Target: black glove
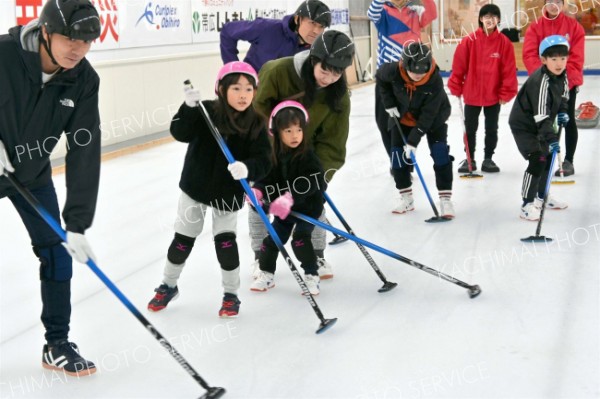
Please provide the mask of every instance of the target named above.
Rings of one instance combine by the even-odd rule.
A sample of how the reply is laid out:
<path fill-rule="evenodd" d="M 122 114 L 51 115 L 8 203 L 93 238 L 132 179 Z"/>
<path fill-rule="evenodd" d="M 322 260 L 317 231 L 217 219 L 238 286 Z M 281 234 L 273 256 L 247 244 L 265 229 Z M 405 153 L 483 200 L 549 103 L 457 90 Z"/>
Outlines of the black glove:
<path fill-rule="evenodd" d="M 426 133 L 419 128 L 415 127 L 414 127 L 409 134 L 407 138 L 407 143 L 408 145 L 416 148 L 418 145 L 421 139 L 425 134 Z"/>

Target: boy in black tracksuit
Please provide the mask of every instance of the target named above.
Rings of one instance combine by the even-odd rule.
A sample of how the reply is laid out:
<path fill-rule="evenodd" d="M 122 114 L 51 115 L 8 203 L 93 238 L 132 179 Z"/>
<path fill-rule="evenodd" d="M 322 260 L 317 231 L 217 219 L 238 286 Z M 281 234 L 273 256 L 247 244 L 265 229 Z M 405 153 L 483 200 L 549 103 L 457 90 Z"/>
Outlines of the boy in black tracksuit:
<path fill-rule="evenodd" d="M 388 127 L 392 137 L 391 154 L 392 170 L 396 186 L 400 191 L 400 204 L 391 212 L 401 214 L 414 210 L 410 173 L 412 168 L 410 152 L 414 152 L 422 137 L 426 136 L 433 160 L 437 187 L 439 192 L 441 216 L 452 219 L 455 215 L 451 197 L 453 176 L 452 171 L 452 160 L 447 143 L 447 121 L 451 112 L 451 108 L 438 67 L 432 57 L 430 48 L 420 43 L 412 43 L 403 50 L 402 61 L 383 64 L 376 74 L 377 81 L 385 108 L 391 118 L 398 118 L 407 143 L 403 142 L 395 122 L 389 118 Z"/>
<path fill-rule="evenodd" d="M 520 218 L 527 220 L 535 221 L 539 220 L 541 208 L 545 194 L 547 181 L 550 170 L 551 158 L 548 153 L 559 151 L 559 138 L 554 129 L 554 121 L 558 114 L 558 124 L 564 126 L 570 121 L 567 113 L 569 93 L 566 69 L 569 47 L 567 39 L 557 34 L 544 39 L 539 48 L 540 55 L 543 65 L 530 76 L 519 91 L 513 105 L 509 119 L 509 123 L 519 151 L 529 163 L 523 177 L 522 192 L 523 203 Z M 546 206 L 552 209 L 565 209 L 568 204 L 549 197 Z"/>

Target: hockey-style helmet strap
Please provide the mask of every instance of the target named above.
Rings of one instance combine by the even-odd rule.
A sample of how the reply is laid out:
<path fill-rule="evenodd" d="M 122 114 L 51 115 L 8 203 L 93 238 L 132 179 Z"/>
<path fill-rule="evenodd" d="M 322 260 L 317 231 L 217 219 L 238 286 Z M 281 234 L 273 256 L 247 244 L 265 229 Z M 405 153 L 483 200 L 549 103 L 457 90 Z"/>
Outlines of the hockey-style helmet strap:
<path fill-rule="evenodd" d="M 310 51 L 310 55 L 315 57 L 329 65 L 337 68 L 344 69 L 348 67 L 352 64 L 354 55 L 354 44 L 347 35 L 339 31 L 333 30 L 328 30 L 316 38 L 311 47 Z"/>
<path fill-rule="evenodd" d="M 39 22 L 40 26 L 44 26 L 48 34 L 57 33 L 68 37 L 75 40 L 80 40 L 91 41 L 96 39 L 100 36 L 101 28 L 99 15 L 93 4 L 88 0 L 48 0 L 44 6 L 40 15 Z"/>
<path fill-rule="evenodd" d="M 241 61 L 232 61 L 222 66 L 218 72 L 217 78 L 215 84 L 215 93 L 218 94 L 218 87 L 221 80 L 226 76 L 230 74 L 241 73 L 249 76 L 253 78 L 255 82 L 256 86 L 258 86 L 259 81 L 257 72 L 255 70 L 251 65 L 245 62 Z"/>
<path fill-rule="evenodd" d="M 272 136 L 273 121 L 276 115 L 281 111 L 286 108 L 296 108 L 300 110 L 304 115 L 307 124 L 309 120 L 309 116 L 307 111 L 304 106 L 300 103 L 296 101 L 292 100 L 285 100 L 287 101 L 280 102 L 273 110 L 270 116 L 269 121 L 269 132 Z"/>
<path fill-rule="evenodd" d="M 427 72 L 431 69 L 432 59 L 431 49 L 426 45 L 419 42 L 413 42 L 403 48 L 402 55 L 402 62 L 406 70 L 413 73 L 422 74 Z"/>
<path fill-rule="evenodd" d="M 541 56 L 548 48 L 553 46 L 562 45 L 566 46 L 569 51 L 570 47 L 568 40 L 564 36 L 558 35 L 552 35 L 548 36 L 541 41 L 539 47 L 539 55 Z"/>
<path fill-rule="evenodd" d="M 300 4 L 295 13 L 296 15 L 310 19 L 326 27 L 330 27 L 331 23 L 331 12 L 328 6 L 322 2 L 318 0 L 305 0 Z"/>

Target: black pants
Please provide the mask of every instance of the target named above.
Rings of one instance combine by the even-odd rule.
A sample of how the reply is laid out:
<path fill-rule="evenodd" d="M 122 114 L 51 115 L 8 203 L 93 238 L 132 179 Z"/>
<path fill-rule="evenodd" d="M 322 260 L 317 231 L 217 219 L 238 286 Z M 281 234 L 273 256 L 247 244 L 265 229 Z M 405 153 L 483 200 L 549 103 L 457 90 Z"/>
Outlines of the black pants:
<path fill-rule="evenodd" d="M 292 244 L 293 252 L 301 263 L 302 268 L 306 274 L 318 275 L 317 258 L 311 239 L 314 226 L 304 221 L 288 216 L 285 220 L 275 217 L 272 223 L 272 226 L 280 240 L 284 244 L 288 241 L 293 231 Z M 260 270 L 275 274 L 276 266 L 276 262 L 279 252 L 278 248 L 269 234 L 262 242 L 259 259 Z"/>
<path fill-rule="evenodd" d="M 568 111 L 569 119 L 570 119 L 567 125 L 564 130 L 565 138 L 565 155 L 564 160 L 568 160 L 569 162 L 573 163 L 574 155 L 576 150 L 578 139 L 578 130 L 575 119 L 575 106 L 577 94 L 579 90 L 578 87 L 575 87 L 569 91 Z"/>
<path fill-rule="evenodd" d="M 61 240 L 21 195 L 17 194 L 9 197 L 18 212 L 29 234 L 34 253 L 40 260 L 40 270 L 42 305 L 42 312 L 41 319 L 46 330 L 45 337 L 47 342 L 51 343 L 68 338 L 71 309 L 70 298 L 70 282 L 72 275 L 72 259 L 61 244 Z M 59 209 L 55 190 L 51 180 L 47 185 L 29 190 L 33 195 L 56 221 L 60 221 Z"/>
<path fill-rule="evenodd" d="M 388 128 L 389 116 L 385 109 L 380 93 L 379 85 L 375 84 L 375 115 L 376 123 L 381 135 L 382 142 L 384 146 L 387 155 L 389 158 L 391 151 L 391 134 Z"/>
<path fill-rule="evenodd" d="M 430 151 L 430 155 L 434 162 L 434 169 L 436 180 L 436 186 L 439 191 L 444 190 L 452 190 L 453 175 L 452 172 L 452 162 L 453 158 L 449 154 L 449 148 L 447 144 L 447 125 L 445 124 L 425 134 Z M 395 124 L 390 130 L 391 138 L 391 148 L 392 172 L 397 189 L 401 190 L 412 186 L 411 172 L 413 168 L 412 161 L 407 159 L 402 153 L 402 149 L 404 142 L 401 137 Z M 412 127 L 401 124 L 401 126 L 404 137 L 408 137 Z"/>
<path fill-rule="evenodd" d="M 498 140 L 498 122 L 501 105 L 497 104 L 485 107 L 468 105 L 465 104 L 464 108 L 465 120 L 465 129 L 466 131 L 470 157 L 473 161 L 476 147 L 476 133 L 478 129 L 479 121 L 479 116 L 482 108 L 483 108 L 485 120 L 485 138 L 484 159 L 491 159 L 494 153 Z"/>

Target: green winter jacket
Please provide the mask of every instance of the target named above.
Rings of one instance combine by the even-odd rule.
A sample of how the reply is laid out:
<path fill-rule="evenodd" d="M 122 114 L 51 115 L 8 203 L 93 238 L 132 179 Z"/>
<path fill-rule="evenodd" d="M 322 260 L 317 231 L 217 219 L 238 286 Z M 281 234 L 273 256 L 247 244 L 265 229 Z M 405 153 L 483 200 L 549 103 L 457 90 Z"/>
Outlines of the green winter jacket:
<path fill-rule="evenodd" d="M 321 162 L 327 181 L 330 182 L 335 172 L 341 168 L 345 161 L 346 153 L 346 144 L 349 132 L 350 98 L 349 92 L 345 94 L 341 103 L 342 111 L 338 113 L 330 109 L 325 101 L 325 92 L 321 91 L 317 96 L 312 106 L 307 109 L 309 116 L 309 122 L 304 133 L 306 138 L 312 145 L 317 156 Z M 272 110 L 281 101 L 293 99 L 304 105 L 303 98 L 294 97 L 304 91 L 304 82 L 300 79 L 299 71 L 302 64 L 308 57 L 308 50 L 292 56 L 270 61 L 263 65 L 259 73 L 259 81 L 258 90 L 254 101 L 254 105 L 257 111 L 269 117 Z"/>

